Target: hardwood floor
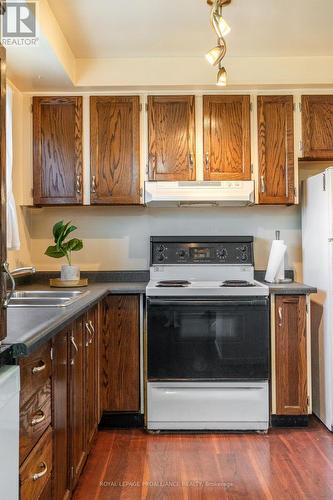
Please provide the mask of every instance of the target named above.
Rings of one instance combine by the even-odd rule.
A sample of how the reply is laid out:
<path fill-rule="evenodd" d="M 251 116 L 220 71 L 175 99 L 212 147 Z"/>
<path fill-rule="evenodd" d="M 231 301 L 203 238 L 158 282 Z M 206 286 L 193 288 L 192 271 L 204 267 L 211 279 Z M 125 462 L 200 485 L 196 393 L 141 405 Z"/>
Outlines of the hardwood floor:
<path fill-rule="evenodd" d="M 313 420 L 308 428 L 296 429 L 274 429 L 267 435 L 246 434 L 150 435 L 141 430 L 99 431 L 96 444 L 90 455 L 74 496 L 74 500 L 145 499 L 155 500 L 160 499 L 190 500 L 203 499 L 272 499 L 276 500 L 299 499 L 333 499 L 333 436 L 317 420 Z"/>

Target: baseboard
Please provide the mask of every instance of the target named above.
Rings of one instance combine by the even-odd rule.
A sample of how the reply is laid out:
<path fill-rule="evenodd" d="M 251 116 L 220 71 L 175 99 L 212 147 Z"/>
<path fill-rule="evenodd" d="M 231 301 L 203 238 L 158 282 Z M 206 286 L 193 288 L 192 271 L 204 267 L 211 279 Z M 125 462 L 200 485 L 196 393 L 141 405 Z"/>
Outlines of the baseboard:
<path fill-rule="evenodd" d="M 99 429 L 117 429 L 139 428 L 143 428 L 144 424 L 144 415 L 140 413 L 126 412 L 104 412 L 101 421 L 99 425 Z"/>
<path fill-rule="evenodd" d="M 272 427 L 305 427 L 309 425 L 309 416 L 307 415 L 287 416 L 276 415 L 272 415 L 271 418 L 271 423 Z"/>

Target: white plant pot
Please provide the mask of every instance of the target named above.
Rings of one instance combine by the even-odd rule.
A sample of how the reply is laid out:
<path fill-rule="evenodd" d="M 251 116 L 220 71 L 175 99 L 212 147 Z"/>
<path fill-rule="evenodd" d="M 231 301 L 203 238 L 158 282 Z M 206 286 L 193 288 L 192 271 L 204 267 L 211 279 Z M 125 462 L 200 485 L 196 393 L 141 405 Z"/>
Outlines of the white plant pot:
<path fill-rule="evenodd" d="M 64 281 L 78 281 L 80 278 L 80 270 L 79 266 L 62 265 L 61 270 L 61 280 Z"/>

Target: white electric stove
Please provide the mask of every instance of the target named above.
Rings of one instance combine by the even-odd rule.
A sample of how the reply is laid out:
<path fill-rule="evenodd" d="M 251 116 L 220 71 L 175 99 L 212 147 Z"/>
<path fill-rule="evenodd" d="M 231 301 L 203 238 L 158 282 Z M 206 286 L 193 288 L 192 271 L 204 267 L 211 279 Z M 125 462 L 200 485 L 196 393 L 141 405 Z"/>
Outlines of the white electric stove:
<path fill-rule="evenodd" d="M 152 237 L 150 279 L 147 289 L 147 429 L 155 430 L 267 430 L 269 417 L 268 404 L 269 343 L 269 288 L 254 279 L 253 237 Z"/>

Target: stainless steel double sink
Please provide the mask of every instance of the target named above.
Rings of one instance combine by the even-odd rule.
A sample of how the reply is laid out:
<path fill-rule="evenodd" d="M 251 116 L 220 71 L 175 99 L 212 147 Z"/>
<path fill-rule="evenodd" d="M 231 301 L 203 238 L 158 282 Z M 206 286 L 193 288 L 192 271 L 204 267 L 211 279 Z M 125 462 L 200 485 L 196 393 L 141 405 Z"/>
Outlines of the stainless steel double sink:
<path fill-rule="evenodd" d="M 16 307 L 65 307 L 71 305 L 78 300 L 87 295 L 90 291 L 76 291 L 78 290 L 64 291 L 60 290 L 54 291 L 29 291 L 15 291 L 10 300 L 8 306 L 9 308 Z"/>

